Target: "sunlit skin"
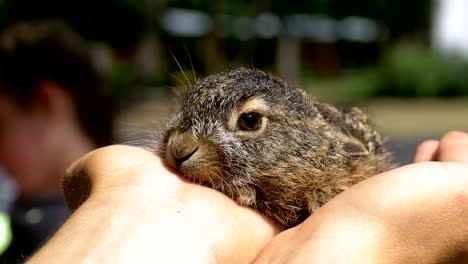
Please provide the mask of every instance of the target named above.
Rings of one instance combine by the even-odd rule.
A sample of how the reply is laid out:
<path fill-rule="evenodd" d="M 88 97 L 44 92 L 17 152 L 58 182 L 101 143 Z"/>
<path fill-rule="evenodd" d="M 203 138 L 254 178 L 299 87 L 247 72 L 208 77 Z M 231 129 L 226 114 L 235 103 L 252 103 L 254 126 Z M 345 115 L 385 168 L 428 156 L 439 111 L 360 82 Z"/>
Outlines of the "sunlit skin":
<path fill-rule="evenodd" d="M 468 134 L 453 131 L 434 143 L 423 143 L 414 155 L 417 163 L 383 173 L 356 185 L 334 198 L 300 225 L 277 234 L 278 230 L 266 219 L 251 209 L 241 207 L 225 196 L 211 189 L 185 181 L 163 166 L 159 159 L 150 152 L 127 146 L 111 146 L 94 151 L 77 161 L 68 171 L 65 192 L 68 202 L 75 212 L 58 233 L 27 263 L 252 263 L 465 263 L 463 257 L 467 255 L 468 185 Z M 86 196 L 87 191 L 91 191 L 89 198 L 80 206 Z"/>

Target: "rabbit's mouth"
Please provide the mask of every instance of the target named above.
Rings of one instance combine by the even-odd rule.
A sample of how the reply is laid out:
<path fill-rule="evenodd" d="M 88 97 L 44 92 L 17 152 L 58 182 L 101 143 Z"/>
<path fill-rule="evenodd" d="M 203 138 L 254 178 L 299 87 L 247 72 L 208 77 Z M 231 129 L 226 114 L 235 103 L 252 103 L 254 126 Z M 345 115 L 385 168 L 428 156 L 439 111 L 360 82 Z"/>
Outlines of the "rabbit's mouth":
<path fill-rule="evenodd" d="M 205 144 L 201 144 L 195 140 L 187 137 L 174 136 L 170 138 L 165 150 L 164 157 L 166 164 L 179 172 L 186 178 L 197 183 L 201 183 L 215 187 L 220 182 L 222 177 L 221 175 L 226 173 L 222 168 L 222 163 L 220 160 L 220 154 L 213 148 L 215 147 Z"/>
<path fill-rule="evenodd" d="M 215 160 L 210 160 L 209 157 L 202 155 L 198 151 L 188 159 L 183 162 L 178 166 L 176 168 L 184 177 L 192 181 L 205 184 L 210 185 L 214 187 L 220 181 L 222 172 L 220 168 L 220 164 Z"/>

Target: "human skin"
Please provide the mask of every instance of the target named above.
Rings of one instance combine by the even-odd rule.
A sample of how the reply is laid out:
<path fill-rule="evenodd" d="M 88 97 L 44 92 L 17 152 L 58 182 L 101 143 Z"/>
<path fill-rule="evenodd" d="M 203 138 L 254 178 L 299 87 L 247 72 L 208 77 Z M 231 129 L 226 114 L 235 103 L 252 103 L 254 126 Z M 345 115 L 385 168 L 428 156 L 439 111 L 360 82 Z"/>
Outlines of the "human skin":
<path fill-rule="evenodd" d="M 71 201 L 70 206 L 74 208 L 84 192 L 79 186 L 91 186 L 91 193 L 88 199 L 77 209 L 53 238 L 28 263 L 145 263 L 149 262 L 163 263 L 250 263 L 266 243 L 278 232 L 268 220 L 251 209 L 238 206 L 235 202 L 214 190 L 187 182 L 163 166 L 159 158 L 151 153 L 138 148 L 123 146 L 111 146 L 92 152 L 74 164 L 67 175 L 69 182 L 65 184 L 67 200 Z"/>
<path fill-rule="evenodd" d="M 78 120 L 74 104 L 65 89 L 50 81 L 39 82 L 35 95 L 26 103 L 22 104 L 17 100 L 4 93 L 0 92 L 0 165 L 4 166 L 8 174 L 13 177 L 17 184 L 21 198 L 40 197 L 49 197 L 61 194 L 63 171 L 75 160 L 95 148 L 90 138 L 83 131 Z"/>
<path fill-rule="evenodd" d="M 283 232 L 274 238 L 264 249 L 257 260 L 258 263 L 324 263 L 464 263 L 468 261 L 468 228 L 466 224 L 468 217 L 468 134 L 461 132 L 449 132 L 440 141 L 432 140 L 423 142 L 416 151 L 414 160 L 418 163 L 400 168 L 378 175 L 351 188 L 332 200 L 298 227 Z"/>
<path fill-rule="evenodd" d="M 356 185 L 334 198 L 299 226 L 279 233 L 272 223 L 251 209 L 241 207 L 222 194 L 208 188 L 184 181 L 164 166 L 159 159 L 149 152 L 136 148 L 124 146 L 113 146 L 100 149 L 87 155 L 75 163 L 69 170 L 65 180 L 65 194 L 70 205 L 75 211 L 58 232 L 28 263 L 144 263 L 252 263 L 318 263 L 459 263 L 468 251 L 468 162 L 468 134 L 460 132 L 451 132 L 438 141 L 424 142 L 418 149 L 415 156 L 416 163 L 378 175 Z"/>

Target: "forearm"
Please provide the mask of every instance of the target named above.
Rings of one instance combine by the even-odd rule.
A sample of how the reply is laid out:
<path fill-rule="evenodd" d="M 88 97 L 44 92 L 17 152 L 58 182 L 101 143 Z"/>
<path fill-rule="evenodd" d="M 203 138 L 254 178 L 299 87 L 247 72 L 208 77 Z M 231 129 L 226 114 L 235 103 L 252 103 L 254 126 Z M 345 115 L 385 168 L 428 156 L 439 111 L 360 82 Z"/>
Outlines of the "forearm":
<path fill-rule="evenodd" d="M 191 238 L 200 236 L 190 234 L 198 231 L 192 228 L 185 223 L 177 223 L 185 220 L 178 216 L 177 209 L 169 208 L 155 212 L 147 210 L 144 203 L 137 203 L 123 199 L 119 201 L 112 197 L 103 197 L 92 197 L 79 208 L 67 221 L 58 232 L 28 263 L 141 263 L 153 260 L 163 263 L 171 262 L 182 263 L 214 263 L 212 252 L 210 252 L 206 240 L 190 241 Z M 163 218 L 159 214 L 164 214 Z"/>

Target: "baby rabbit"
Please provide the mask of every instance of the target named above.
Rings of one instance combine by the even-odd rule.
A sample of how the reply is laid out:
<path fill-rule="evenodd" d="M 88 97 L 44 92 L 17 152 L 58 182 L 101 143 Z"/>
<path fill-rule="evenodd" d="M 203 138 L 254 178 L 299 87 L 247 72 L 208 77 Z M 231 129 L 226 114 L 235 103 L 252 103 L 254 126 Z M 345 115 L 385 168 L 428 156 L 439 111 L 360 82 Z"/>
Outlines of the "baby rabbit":
<path fill-rule="evenodd" d="M 201 183 L 222 192 L 242 205 L 251 207 L 271 218 L 284 229 L 297 225 L 329 200 L 347 188 L 367 178 L 392 168 L 391 157 L 384 147 L 382 137 L 369 122 L 368 118 L 359 110 L 355 108 L 348 111 L 340 111 L 331 105 L 319 102 L 307 96 L 305 92 L 263 72 L 253 69 L 240 68 L 231 71 L 209 76 L 197 82 L 188 92 L 181 109 L 168 124 L 167 130 L 163 132 L 158 153 L 168 165 L 176 169 L 185 177 L 195 182 Z"/>

